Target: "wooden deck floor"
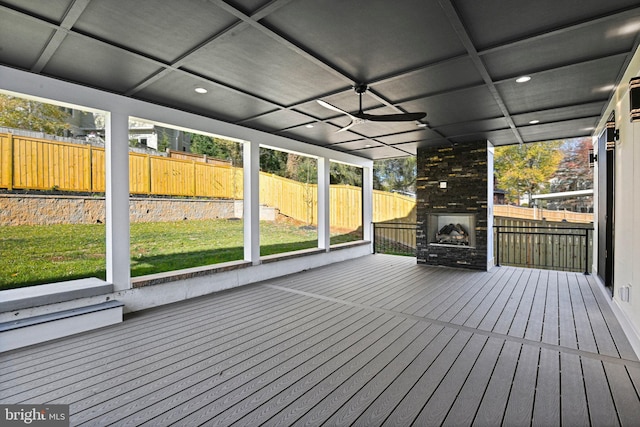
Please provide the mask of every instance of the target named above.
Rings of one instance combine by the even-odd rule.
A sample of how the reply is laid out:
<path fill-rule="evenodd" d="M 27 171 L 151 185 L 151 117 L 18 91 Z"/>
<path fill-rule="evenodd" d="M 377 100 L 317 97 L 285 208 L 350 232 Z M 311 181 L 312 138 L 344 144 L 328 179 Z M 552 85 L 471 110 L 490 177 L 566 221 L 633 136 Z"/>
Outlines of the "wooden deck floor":
<path fill-rule="evenodd" d="M 0 403 L 70 403 L 72 425 L 240 425 L 323 425 L 392 426 L 465 425 L 508 426 L 531 425 L 593 426 L 640 425 L 640 364 L 592 277 L 581 274 L 501 267 L 487 273 L 418 266 L 414 258 L 374 255 L 136 314 L 119 325 L 0 355 Z"/>

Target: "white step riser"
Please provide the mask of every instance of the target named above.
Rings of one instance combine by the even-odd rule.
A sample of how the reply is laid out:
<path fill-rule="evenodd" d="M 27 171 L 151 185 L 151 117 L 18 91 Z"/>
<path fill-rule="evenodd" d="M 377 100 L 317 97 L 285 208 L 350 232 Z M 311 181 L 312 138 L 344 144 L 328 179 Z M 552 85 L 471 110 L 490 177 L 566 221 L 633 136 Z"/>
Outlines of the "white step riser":
<path fill-rule="evenodd" d="M 88 331 L 122 322 L 123 316 L 123 306 L 110 308 L 69 317 L 64 317 L 50 321 L 4 331 L 0 333 L 0 353 L 11 350 L 35 344 L 40 343 L 75 334 Z"/>

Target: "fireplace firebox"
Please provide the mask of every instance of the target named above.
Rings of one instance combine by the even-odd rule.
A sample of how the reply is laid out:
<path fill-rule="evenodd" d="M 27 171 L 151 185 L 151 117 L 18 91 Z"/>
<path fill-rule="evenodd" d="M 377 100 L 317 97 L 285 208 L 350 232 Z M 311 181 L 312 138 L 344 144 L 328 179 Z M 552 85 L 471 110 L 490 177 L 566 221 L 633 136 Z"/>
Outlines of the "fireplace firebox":
<path fill-rule="evenodd" d="M 476 245 L 475 214 L 441 213 L 443 214 L 429 214 L 428 226 L 429 244 L 430 245 L 465 247 L 474 248 Z"/>

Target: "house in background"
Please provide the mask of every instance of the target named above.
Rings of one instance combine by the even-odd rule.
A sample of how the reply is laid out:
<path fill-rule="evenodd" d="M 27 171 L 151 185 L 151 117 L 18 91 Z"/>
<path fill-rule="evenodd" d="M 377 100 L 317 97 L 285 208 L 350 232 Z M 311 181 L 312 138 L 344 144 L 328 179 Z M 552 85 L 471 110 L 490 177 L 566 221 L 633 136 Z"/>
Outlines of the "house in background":
<path fill-rule="evenodd" d="M 153 124 L 144 122 L 132 121 L 129 130 L 129 139 L 133 144 L 135 141 L 135 146 L 151 148 L 164 153 L 167 149 L 177 151 L 190 152 L 190 137 L 188 133 L 175 129 L 165 127 L 161 127 Z"/>

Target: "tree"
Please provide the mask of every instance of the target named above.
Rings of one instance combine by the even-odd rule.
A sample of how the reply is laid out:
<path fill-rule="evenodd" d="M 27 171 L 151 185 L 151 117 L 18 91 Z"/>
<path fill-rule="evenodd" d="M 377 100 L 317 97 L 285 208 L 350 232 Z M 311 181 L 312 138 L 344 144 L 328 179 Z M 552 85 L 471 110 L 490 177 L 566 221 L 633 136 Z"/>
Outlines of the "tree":
<path fill-rule="evenodd" d="M 361 187 L 362 185 L 362 169 L 358 167 L 336 162 L 332 162 L 330 168 L 330 184 L 338 185 L 339 184 L 356 186 Z"/>
<path fill-rule="evenodd" d="M 562 146 L 564 157 L 559 166 L 551 181 L 551 192 L 563 192 L 593 189 L 593 170 L 589 165 L 589 151 L 592 147 L 591 138 L 567 139 Z M 565 209 L 576 212 L 589 211 L 593 208 L 593 200 L 591 196 L 585 196 L 553 200 L 549 202 L 549 207 L 555 209 Z"/>
<path fill-rule="evenodd" d="M 406 158 L 388 159 L 374 161 L 373 180 L 374 189 L 385 191 L 395 191 L 405 193 L 415 193 L 416 189 L 416 184 L 417 170 L 415 157 L 404 157 Z"/>
<path fill-rule="evenodd" d="M 317 184 L 317 159 L 312 158 L 291 153 L 289 153 L 286 162 L 286 178 L 309 184 Z"/>
<path fill-rule="evenodd" d="M 520 198 L 526 195 L 530 206 L 532 201 L 531 196 L 536 193 L 549 189 L 549 181 L 558 168 L 563 156 L 561 149 L 562 141 L 545 142 L 499 147 L 495 149 L 494 165 L 499 187 L 505 190 L 509 198 L 519 204 Z"/>
<path fill-rule="evenodd" d="M 206 155 L 213 158 L 230 161 L 233 166 L 242 166 L 242 148 L 240 143 L 220 138 L 216 138 L 199 134 L 190 134 L 190 138 L 191 142 L 190 147 L 191 152 L 198 154 Z"/>
<path fill-rule="evenodd" d="M 67 122 L 71 114 L 67 110 L 57 106 L 7 95 L 0 94 L 0 125 L 13 128 L 35 131 L 58 136 L 64 136 L 65 131 L 71 128 Z"/>
<path fill-rule="evenodd" d="M 285 178 L 287 175 L 286 169 L 288 153 L 282 151 L 264 148 L 260 148 L 260 170 L 264 172 L 271 173 Z"/>

